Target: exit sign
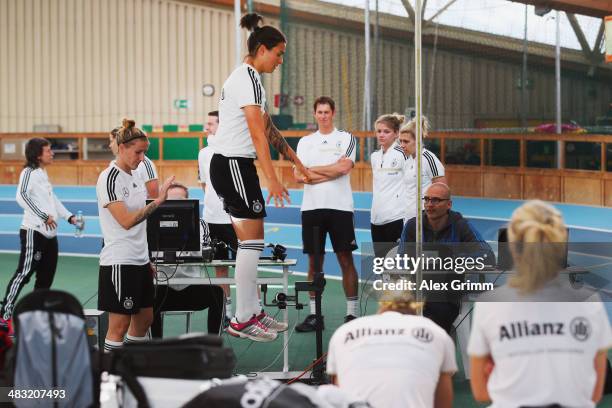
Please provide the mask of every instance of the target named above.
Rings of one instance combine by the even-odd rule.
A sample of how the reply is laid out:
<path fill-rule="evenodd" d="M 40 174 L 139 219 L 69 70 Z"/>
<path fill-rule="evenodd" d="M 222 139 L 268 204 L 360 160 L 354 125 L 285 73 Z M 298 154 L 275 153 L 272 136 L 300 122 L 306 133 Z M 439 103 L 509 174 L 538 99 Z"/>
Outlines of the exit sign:
<path fill-rule="evenodd" d="M 190 109 L 191 107 L 191 101 L 186 99 L 175 99 L 174 102 L 174 108 L 177 109 Z"/>

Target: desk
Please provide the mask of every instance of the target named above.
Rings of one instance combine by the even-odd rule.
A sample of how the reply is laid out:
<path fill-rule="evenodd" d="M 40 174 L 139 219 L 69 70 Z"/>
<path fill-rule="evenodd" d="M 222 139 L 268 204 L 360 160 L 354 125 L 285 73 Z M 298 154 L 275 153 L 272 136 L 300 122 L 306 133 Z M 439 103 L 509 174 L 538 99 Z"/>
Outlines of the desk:
<path fill-rule="evenodd" d="M 196 266 L 200 268 L 200 277 L 176 277 L 158 272 L 158 279 L 157 284 L 168 285 L 208 285 L 235 284 L 235 278 L 220 278 L 208 275 L 209 269 L 222 266 L 235 267 L 235 260 L 214 260 L 210 262 L 181 263 L 177 264 L 156 263 L 155 266 L 160 267 L 174 268 L 178 266 Z M 258 263 L 258 267 L 282 267 L 282 276 L 270 278 L 262 278 L 258 277 L 256 280 L 257 284 L 282 284 L 284 293 L 288 294 L 288 278 L 291 273 L 289 267 L 297 264 L 297 259 L 286 259 L 283 261 L 275 261 L 268 259 L 260 259 Z M 283 373 L 289 372 L 288 355 L 288 351 L 289 329 L 283 332 Z M 283 309 L 283 321 L 288 324 L 288 309 Z"/>

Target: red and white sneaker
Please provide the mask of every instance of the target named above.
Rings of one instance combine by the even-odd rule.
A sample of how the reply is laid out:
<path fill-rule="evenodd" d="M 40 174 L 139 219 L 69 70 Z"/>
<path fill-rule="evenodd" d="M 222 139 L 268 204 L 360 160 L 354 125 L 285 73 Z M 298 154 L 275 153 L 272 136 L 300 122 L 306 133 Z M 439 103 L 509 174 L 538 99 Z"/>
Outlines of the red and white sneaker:
<path fill-rule="evenodd" d="M 231 319 L 230 323 L 226 331 L 231 335 L 236 337 L 245 338 L 258 342 L 269 342 L 275 340 L 277 337 L 277 332 L 266 327 L 258 320 L 256 315 L 253 315 L 249 320 L 243 323 L 239 323 L 235 317 Z"/>
<path fill-rule="evenodd" d="M 262 310 L 260 314 L 257 317 L 261 324 L 270 329 L 278 333 L 286 331 L 288 327 L 287 323 L 279 321 L 275 319 Z"/>

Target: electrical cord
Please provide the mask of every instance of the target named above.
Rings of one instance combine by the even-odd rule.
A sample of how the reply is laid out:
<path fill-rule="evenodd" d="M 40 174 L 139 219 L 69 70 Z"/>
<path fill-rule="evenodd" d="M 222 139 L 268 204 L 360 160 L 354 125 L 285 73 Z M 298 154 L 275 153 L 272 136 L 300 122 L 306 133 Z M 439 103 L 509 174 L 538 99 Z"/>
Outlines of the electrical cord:
<path fill-rule="evenodd" d="M 295 321 L 291 330 L 288 336 L 287 344 L 285 344 L 270 364 L 259 370 L 253 373 L 257 375 L 263 372 L 272 366 L 279 359 L 281 355 L 288 346 L 291 339 L 295 331 L 295 329 L 299 321 L 300 317 L 300 314 L 298 309 L 297 311 L 297 315 Z M 276 316 L 280 313 L 280 308 L 275 315 L 274 317 L 276 320 Z"/>
<path fill-rule="evenodd" d="M 327 352 L 323 353 L 324 354 L 312 363 L 302 372 L 297 376 L 287 382 L 287 386 L 298 380 L 302 377 L 310 370 L 320 363 L 321 362 L 326 358 L 328 353 Z"/>
<path fill-rule="evenodd" d="M 453 326 L 453 331 L 456 333 L 458 327 L 462 324 L 465 319 L 473 313 L 474 308 L 474 304 L 473 303 L 469 310 L 464 316 L 457 324 Z M 495 285 L 499 278 L 504 275 L 507 271 L 505 270 L 501 270 L 497 275 L 492 284 Z"/>
<path fill-rule="evenodd" d="M 98 295 L 98 291 L 96 291 L 93 295 L 86 300 L 82 305 L 83 308 L 85 308 L 85 307 L 92 299 Z"/>

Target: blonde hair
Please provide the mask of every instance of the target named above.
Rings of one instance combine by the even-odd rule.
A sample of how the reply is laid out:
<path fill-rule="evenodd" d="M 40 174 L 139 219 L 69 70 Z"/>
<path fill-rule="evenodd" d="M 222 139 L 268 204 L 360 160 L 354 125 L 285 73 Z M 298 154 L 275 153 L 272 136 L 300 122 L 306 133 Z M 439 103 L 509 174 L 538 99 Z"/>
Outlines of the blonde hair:
<path fill-rule="evenodd" d="M 379 300 L 379 313 L 386 311 L 411 312 L 416 313 L 423 306 L 422 303 L 416 302 L 410 291 L 404 290 L 385 290 L 382 294 Z"/>
<path fill-rule="evenodd" d="M 416 136 L 416 118 L 413 118 L 405 125 L 400 129 L 400 134 L 411 134 L 414 139 Z M 426 138 L 431 127 L 428 119 L 426 116 L 422 116 L 422 132 L 423 138 Z"/>
<path fill-rule="evenodd" d="M 565 257 L 567 238 L 567 230 L 560 212 L 551 205 L 539 200 L 532 200 L 522 205 L 514 211 L 508 227 L 508 236 L 516 272 L 509 280 L 509 285 L 524 293 L 534 292 L 556 277 L 563 266 L 562 263 Z"/>
<path fill-rule="evenodd" d="M 146 141 L 148 140 L 145 132 L 140 129 L 135 127 L 135 121 L 132 119 L 124 118 L 122 121 L 122 126 L 118 129 L 116 128 L 111 131 L 111 135 L 114 135 L 117 143 L 117 145 L 124 144 L 128 144 L 133 141 L 137 139 L 143 139 Z"/>
<path fill-rule="evenodd" d="M 375 122 L 375 126 L 381 123 L 385 125 L 396 133 L 398 133 L 401 126 L 405 119 L 405 117 L 398 113 L 393 113 L 391 114 L 385 114 L 380 116 Z"/>

